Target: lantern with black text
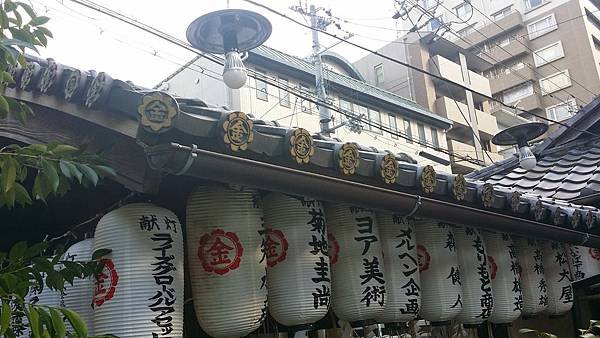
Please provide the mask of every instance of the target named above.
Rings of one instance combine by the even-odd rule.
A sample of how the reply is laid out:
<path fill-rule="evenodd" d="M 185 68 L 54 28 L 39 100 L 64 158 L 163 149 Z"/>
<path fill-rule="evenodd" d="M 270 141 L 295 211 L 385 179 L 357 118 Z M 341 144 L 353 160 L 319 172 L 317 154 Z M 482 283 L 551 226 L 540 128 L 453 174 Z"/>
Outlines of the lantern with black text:
<path fill-rule="evenodd" d="M 461 282 L 455 237 L 451 226 L 432 220 L 420 220 L 415 223 L 417 238 L 421 287 L 421 301 L 420 316 L 436 325 L 446 324 L 457 316 L 462 309 L 462 299 Z"/>
<path fill-rule="evenodd" d="M 593 276 L 600 274 L 600 249 L 592 248 L 581 246 L 569 246 L 569 262 L 573 276 L 574 281 L 578 281 Z"/>
<path fill-rule="evenodd" d="M 547 282 L 544 273 L 543 254 L 535 239 L 530 239 L 514 238 L 520 270 L 521 285 L 523 300 L 523 305 L 522 314 L 528 316 L 532 316 L 540 313 L 546 309 L 548 304 L 547 289 Z"/>
<path fill-rule="evenodd" d="M 73 285 L 65 284 L 65 288 L 61 296 L 61 305 L 79 314 L 82 319 L 86 324 L 88 328 L 88 333 L 90 336 L 94 335 L 93 312 L 91 304 L 94 294 L 94 282 L 92 277 L 85 279 L 81 279 L 77 278 L 73 280 Z M 68 261 L 79 261 L 83 262 L 92 260 L 93 246 L 93 239 L 88 238 L 72 245 L 64 254 L 63 260 Z"/>
<path fill-rule="evenodd" d="M 321 203 L 312 199 L 288 196 L 277 193 L 271 193 L 263 199 L 265 235 L 265 248 L 267 264 L 267 276 L 269 312 L 278 323 L 291 327 L 314 323 L 325 316 L 328 312 L 331 292 L 326 222 Z"/>
<path fill-rule="evenodd" d="M 572 279 L 570 270 L 568 264 L 568 257 L 564 245 L 561 243 L 550 241 L 543 244 L 544 273 L 546 278 L 547 286 L 548 305 L 546 312 L 551 315 L 556 316 L 563 314 L 571 309 L 574 297 L 571 283 Z"/>
<path fill-rule="evenodd" d="M 407 322 L 417 317 L 421 300 L 421 294 L 416 237 L 413 220 L 388 212 L 378 212 L 376 216 L 381 240 L 384 259 L 386 281 L 388 285 L 386 289 L 386 299 L 385 312 L 376 318 L 379 323 L 386 323 Z"/>
<path fill-rule="evenodd" d="M 96 276 L 92 302 L 95 331 L 97 335 L 111 334 L 120 337 L 183 337 L 184 269 L 184 252 L 182 230 L 177 216 L 170 211 L 147 203 L 134 203 L 109 212 L 100 219 L 95 230 L 93 251 L 103 248 L 112 249 L 111 253 L 103 257 L 104 270 Z"/>
<path fill-rule="evenodd" d="M 491 316 L 494 304 L 494 300 L 486 251 L 483 238 L 477 229 L 469 227 L 459 227 L 454 229 L 461 277 L 462 295 L 462 309 L 456 318 L 458 320 L 464 324 L 473 325 L 482 323 Z"/>
<path fill-rule="evenodd" d="M 508 324 L 519 318 L 521 314 L 523 300 L 522 297 L 518 263 L 516 259 L 516 252 L 512 240 L 508 234 L 482 231 L 486 247 L 488 258 L 488 263 L 492 285 L 492 291 L 494 298 L 494 308 L 490 317 L 489 321 L 496 324 Z"/>
<path fill-rule="evenodd" d="M 387 287 L 384 276 L 385 269 L 378 227 L 375 215 L 372 211 L 347 205 L 337 204 L 327 204 L 326 209 L 326 215 L 329 231 L 330 253 L 332 276 L 332 304 L 334 313 L 342 320 L 362 326 L 373 321 L 384 312 L 387 295 L 386 294 Z"/>
<path fill-rule="evenodd" d="M 256 191 L 248 189 L 238 190 L 220 187 L 199 187 L 189 196 L 187 208 L 187 237 L 188 259 L 194 303 L 197 318 L 203 330 L 213 337 L 239 337 L 246 336 L 261 325 L 267 313 L 267 294 L 266 267 L 268 256 L 272 255 L 263 241 L 262 211 L 259 197 Z"/>

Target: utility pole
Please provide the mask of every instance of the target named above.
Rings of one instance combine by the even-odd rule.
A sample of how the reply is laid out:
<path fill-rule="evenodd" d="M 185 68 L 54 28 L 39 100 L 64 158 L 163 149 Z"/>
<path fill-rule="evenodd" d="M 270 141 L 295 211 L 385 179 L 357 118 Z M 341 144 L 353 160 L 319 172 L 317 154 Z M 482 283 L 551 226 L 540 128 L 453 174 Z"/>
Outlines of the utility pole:
<path fill-rule="evenodd" d="M 321 56 L 321 47 L 319 41 L 318 30 L 324 30 L 332 23 L 331 19 L 318 16 L 317 13 L 318 9 L 314 5 L 310 5 L 310 11 L 307 13 L 302 7 L 298 6 L 291 7 L 291 9 L 305 16 L 309 16 L 312 30 L 312 56 L 314 68 L 315 81 L 317 100 L 320 103 L 327 103 L 328 100 L 323 77 L 323 68 Z M 330 126 L 331 116 L 330 111 L 323 105 L 319 105 L 320 130 L 322 135 L 330 136 L 331 130 Z"/>

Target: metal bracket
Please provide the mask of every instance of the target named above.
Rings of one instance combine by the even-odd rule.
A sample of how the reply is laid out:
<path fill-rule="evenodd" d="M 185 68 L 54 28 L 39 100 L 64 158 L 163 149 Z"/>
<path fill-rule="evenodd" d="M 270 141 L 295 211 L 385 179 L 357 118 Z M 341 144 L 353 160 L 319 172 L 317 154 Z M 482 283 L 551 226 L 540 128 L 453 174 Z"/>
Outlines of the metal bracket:
<path fill-rule="evenodd" d="M 415 214 L 422 203 L 422 198 L 419 194 L 418 196 L 414 206 L 412 210 L 406 215 L 404 217 L 408 218 L 413 216 Z"/>
<path fill-rule="evenodd" d="M 583 241 L 580 245 L 582 245 L 582 246 L 586 244 L 588 241 L 590 237 L 589 233 L 585 233 L 585 237 Z"/>
<path fill-rule="evenodd" d="M 197 145 L 193 144 L 191 149 L 187 160 L 185 164 L 181 170 L 174 174 L 177 175 L 184 175 L 189 169 L 193 163 L 195 159 L 196 157 L 197 159 L 197 154 L 195 153 L 198 148 Z"/>

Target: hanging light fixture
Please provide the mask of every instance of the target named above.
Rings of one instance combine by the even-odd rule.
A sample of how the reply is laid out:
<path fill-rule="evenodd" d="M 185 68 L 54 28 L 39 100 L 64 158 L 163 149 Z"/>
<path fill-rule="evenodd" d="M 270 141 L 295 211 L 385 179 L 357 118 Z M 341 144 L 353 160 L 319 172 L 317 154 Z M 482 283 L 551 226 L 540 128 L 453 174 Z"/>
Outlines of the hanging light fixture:
<path fill-rule="evenodd" d="M 506 146 L 515 145 L 518 147 L 519 163 L 523 169 L 528 170 L 535 168 L 536 164 L 536 157 L 528 146 L 528 142 L 537 138 L 544 134 L 548 129 L 548 125 L 541 122 L 532 122 L 514 126 L 501 131 L 492 138 L 492 143 L 496 145 Z"/>
<path fill-rule="evenodd" d="M 223 79 L 228 88 L 239 89 L 245 84 L 247 77 L 247 71 L 243 63 L 243 58 L 242 54 L 263 44 L 269 37 L 272 31 L 272 27 L 269 21 L 263 16 L 252 11 L 237 9 L 227 9 L 208 13 L 198 18 L 189 25 L 185 36 L 192 45 L 203 52 L 225 55 L 225 60 L 223 74 Z"/>

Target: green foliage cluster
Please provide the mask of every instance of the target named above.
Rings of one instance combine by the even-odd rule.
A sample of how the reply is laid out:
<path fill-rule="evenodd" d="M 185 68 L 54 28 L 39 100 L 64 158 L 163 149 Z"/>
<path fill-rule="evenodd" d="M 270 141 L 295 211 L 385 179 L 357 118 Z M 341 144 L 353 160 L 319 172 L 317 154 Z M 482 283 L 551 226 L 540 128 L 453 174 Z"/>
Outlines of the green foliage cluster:
<path fill-rule="evenodd" d="M 600 338 L 600 320 L 590 320 L 589 326 L 588 329 L 581 329 L 579 330 L 581 334 L 580 337 L 583 338 Z"/>

